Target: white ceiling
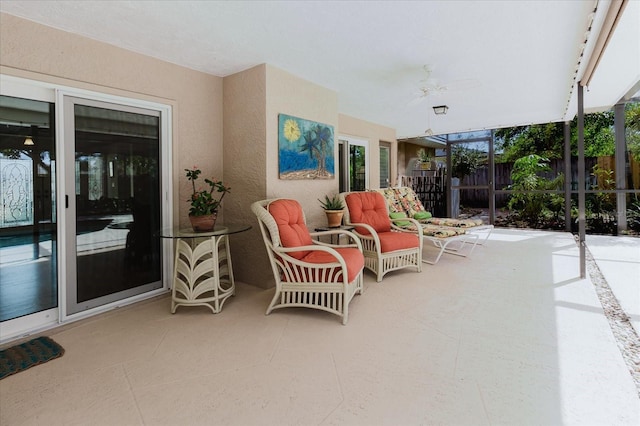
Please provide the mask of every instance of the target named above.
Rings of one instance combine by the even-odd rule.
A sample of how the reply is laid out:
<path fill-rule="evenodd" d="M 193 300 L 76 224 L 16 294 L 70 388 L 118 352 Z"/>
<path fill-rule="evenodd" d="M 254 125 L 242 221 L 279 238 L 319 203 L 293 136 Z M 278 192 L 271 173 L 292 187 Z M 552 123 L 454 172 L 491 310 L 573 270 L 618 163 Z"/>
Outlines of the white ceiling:
<path fill-rule="evenodd" d="M 399 138 L 423 135 L 428 127 L 436 134 L 571 119 L 575 114 L 575 75 L 585 34 L 589 34 L 579 77 L 591 52 L 610 0 L 500 1 L 80 1 L 17 1 L 1 0 L 0 11 L 218 76 L 226 76 L 262 63 L 267 63 L 337 92 L 340 113 L 395 128 Z M 588 110 L 611 106 L 632 90 L 638 90 L 640 79 L 640 1 L 630 1 L 613 38 L 622 33 L 621 40 L 612 40 L 585 97 Z M 424 64 L 432 67 L 431 79 L 451 88 L 418 101 L 421 80 L 425 79 Z M 434 116 L 431 105 L 447 104 L 450 111 L 444 116 Z M 592 31 L 587 32 L 593 19 Z"/>

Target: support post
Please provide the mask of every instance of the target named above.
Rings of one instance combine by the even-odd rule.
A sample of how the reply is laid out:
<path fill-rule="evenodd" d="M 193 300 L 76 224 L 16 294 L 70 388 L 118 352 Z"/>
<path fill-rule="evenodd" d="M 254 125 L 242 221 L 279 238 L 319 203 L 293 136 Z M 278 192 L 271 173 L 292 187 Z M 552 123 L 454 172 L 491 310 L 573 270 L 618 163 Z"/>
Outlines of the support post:
<path fill-rule="evenodd" d="M 570 122 L 564 122 L 564 173 L 565 177 L 564 182 L 564 196 L 565 204 L 564 202 L 565 214 L 565 230 L 570 233 L 572 229 L 571 218 L 571 179 L 572 175 L 571 170 L 571 157 L 570 134 Z"/>
<path fill-rule="evenodd" d="M 489 146 L 488 167 L 489 165 L 488 175 L 489 183 L 488 181 L 489 213 L 489 223 L 493 225 L 495 222 L 496 202 L 495 195 L 495 163 L 494 158 L 495 154 L 494 149 L 494 145 L 495 131 L 491 129 L 491 137 L 489 141 Z"/>
<path fill-rule="evenodd" d="M 625 119 L 624 104 L 615 104 L 614 111 L 614 123 L 615 145 L 615 181 L 617 190 L 623 190 L 627 189 L 626 157 L 627 153 L 625 138 Z M 627 218 L 626 193 L 616 193 L 616 199 L 617 221 L 617 230 L 619 234 L 627 230 Z"/>
<path fill-rule="evenodd" d="M 578 111 L 577 129 L 578 133 L 578 214 L 579 236 L 580 266 L 580 278 L 586 278 L 586 248 L 585 244 L 586 226 L 585 199 L 585 190 L 586 182 L 584 148 L 584 88 L 581 83 L 578 86 L 578 103 L 577 107 Z"/>

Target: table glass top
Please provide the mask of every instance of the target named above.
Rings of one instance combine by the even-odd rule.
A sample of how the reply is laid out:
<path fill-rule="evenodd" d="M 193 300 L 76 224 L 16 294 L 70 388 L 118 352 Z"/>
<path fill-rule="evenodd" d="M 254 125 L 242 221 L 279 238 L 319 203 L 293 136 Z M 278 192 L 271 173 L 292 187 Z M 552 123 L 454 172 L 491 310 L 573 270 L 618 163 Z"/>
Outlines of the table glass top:
<path fill-rule="evenodd" d="M 195 232 L 190 228 L 181 228 L 175 227 L 162 229 L 159 233 L 160 238 L 203 238 L 216 236 L 227 235 L 243 232 L 251 229 L 251 225 L 245 224 L 217 225 L 216 224 L 213 231 Z"/>

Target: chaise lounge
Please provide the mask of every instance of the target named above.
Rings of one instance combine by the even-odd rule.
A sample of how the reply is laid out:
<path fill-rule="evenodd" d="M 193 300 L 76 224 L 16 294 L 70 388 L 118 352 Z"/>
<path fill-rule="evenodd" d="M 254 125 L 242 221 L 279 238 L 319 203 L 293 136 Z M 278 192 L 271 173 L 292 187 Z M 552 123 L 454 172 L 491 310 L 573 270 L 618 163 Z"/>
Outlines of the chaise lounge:
<path fill-rule="evenodd" d="M 397 187 L 373 190 L 383 195 L 386 202 L 390 217 L 395 218 L 411 218 L 417 220 L 422 228 L 423 238 L 432 243 L 439 251 L 434 260 L 426 259 L 423 254 L 423 263 L 436 264 L 444 253 L 465 257 L 472 253 L 476 245 L 486 241 L 493 228 L 493 225 L 486 225 L 479 219 L 434 218 L 424 207 L 415 192 L 410 187 Z M 411 225 L 407 223 L 395 223 L 405 229 L 411 229 Z M 481 233 L 485 234 L 483 240 L 479 242 Z"/>

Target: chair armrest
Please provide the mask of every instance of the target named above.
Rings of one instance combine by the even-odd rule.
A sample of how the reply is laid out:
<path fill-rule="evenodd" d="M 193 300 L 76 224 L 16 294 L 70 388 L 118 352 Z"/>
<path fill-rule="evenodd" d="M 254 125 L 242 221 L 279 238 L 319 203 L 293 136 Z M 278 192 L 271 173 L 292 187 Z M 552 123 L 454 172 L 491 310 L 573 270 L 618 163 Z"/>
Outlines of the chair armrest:
<path fill-rule="evenodd" d="M 314 244 L 329 247 L 355 247 L 362 251 L 362 246 L 359 237 L 354 233 L 350 231 L 344 230 L 330 230 L 326 231 L 310 232 L 312 238 L 324 236 L 329 235 L 344 235 L 348 236 L 350 240 L 350 244 L 336 244 L 326 243 L 319 241 L 313 241 Z"/>
<path fill-rule="evenodd" d="M 363 239 L 373 239 L 377 247 L 380 247 L 380 241 L 377 233 L 373 227 L 368 224 L 364 223 L 356 223 L 350 222 L 345 224 L 354 227 L 354 228 L 361 227 L 366 229 L 370 234 L 368 235 L 359 233 L 355 228 L 353 231 L 352 232 L 360 238 Z"/>
<path fill-rule="evenodd" d="M 333 248 L 315 244 L 313 245 L 301 246 L 292 248 L 274 247 L 272 249 L 275 254 L 281 258 L 275 260 L 280 266 L 282 268 L 283 272 L 289 270 L 289 265 L 297 265 L 297 267 L 308 269 L 327 268 L 340 268 L 343 272 L 346 284 L 346 278 L 348 275 L 348 270 L 345 259 Z M 335 262 L 318 264 L 316 263 L 309 263 L 290 256 L 289 253 L 300 251 L 321 251 L 329 253 L 335 258 Z"/>

